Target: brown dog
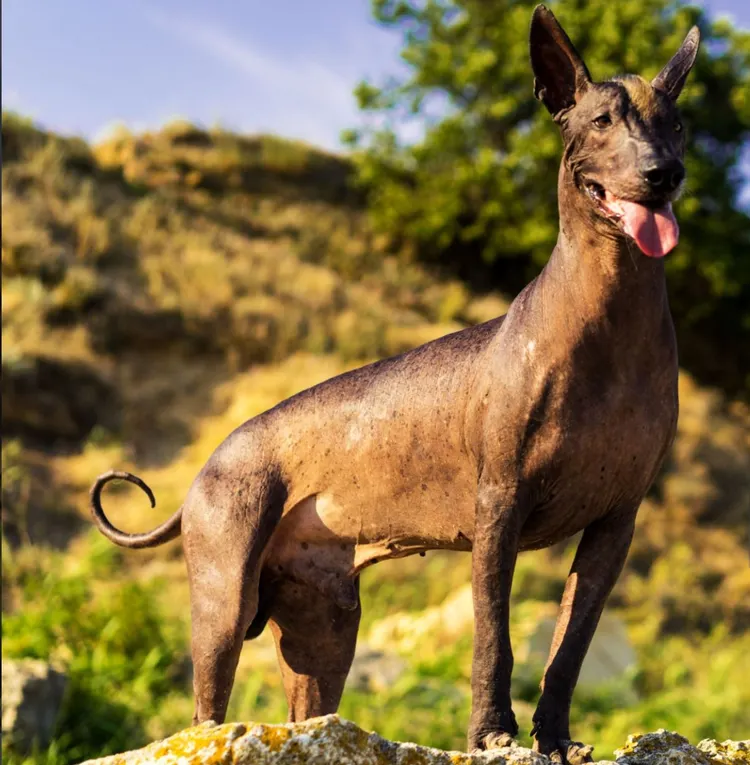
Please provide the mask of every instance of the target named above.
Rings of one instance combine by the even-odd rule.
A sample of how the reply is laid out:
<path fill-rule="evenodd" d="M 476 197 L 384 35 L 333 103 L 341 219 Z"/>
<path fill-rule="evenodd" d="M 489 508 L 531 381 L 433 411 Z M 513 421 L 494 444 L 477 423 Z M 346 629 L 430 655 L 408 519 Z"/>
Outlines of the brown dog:
<path fill-rule="evenodd" d="M 269 621 L 275 638 L 292 721 L 336 711 L 353 656 L 360 614 L 358 575 L 374 562 L 433 549 L 471 550 L 475 618 L 470 749 L 506 745 L 517 732 L 510 694 L 512 655 L 509 634 L 509 597 L 517 552 L 548 546 L 584 530 L 568 580 L 534 718 L 537 750 L 568 763 L 588 761 L 591 748 L 570 741 L 569 712 L 577 676 L 607 597 L 626 559 L 638 506 L 655 477 L 673 437 L 677 415 L 677 357 L 661 257 L 676 244 L 678 231 L 670 205 L 683 179 L 684 136 L 675 103 L 696 57 L 700 34 L 693 28 L 672 60 L 651 83 L 631 75 L 596 84 L 552 13 L 539 5 L 531 25 L 531 56 L 537 95 L 560 125 L 565 149 L 558 180 L 560 236 L 546 268 L 514 301 L 507 315 L 327 381 L 289 399 L 238 428 L 218 448 L 193 483 L 183 507 L 159 528 L 147 534 L 126 534 L 112 527 L 100 507 L 101 488 L 115 477 L 137 483 L 154 500 L 146 484 L 128 473 L 106 473 L 92 487 L 92 511 L 101 531 L 114 542 L 132 548 L 158 545 L 182 533 L 190 581 L 196 721 L 223 721 L 243 640 L 258 635 Z"/>

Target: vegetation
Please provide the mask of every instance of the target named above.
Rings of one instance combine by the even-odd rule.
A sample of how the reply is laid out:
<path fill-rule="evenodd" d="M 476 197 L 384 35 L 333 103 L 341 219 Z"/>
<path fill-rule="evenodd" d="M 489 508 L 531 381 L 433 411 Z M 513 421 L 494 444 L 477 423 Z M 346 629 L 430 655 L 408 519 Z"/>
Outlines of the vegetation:
<path fill-rule="evenodd" d="M 72 680 L 56 741 L 27 762 L 61 765 L 138 745 L 188 725 L 191 713 L 187 583 L 179 541 L 151 551 L 123 553 L 85 527 L 86 493 L 94 476 L 113 466 L 130 468 L 147 478 L 159 502 L 154 512 L 137 492 L 116 485 L 107 490 L 107 507 L 115 523 L 129 530 L 151 528 L 180 504 L 193 477 L 219 442 L 239 423 L 294 393 L 366 360 L 408 348 L 454 329 L 503 313 L 508 300 L 498 293 L 478 293 L 461 281 L 434 272 L 371 230 L 361 196 L 348 190 L 349 164 L 308 147 L 268 137 L 249 138 L 179 123 L 139 136 L 120 130 L 97 147 L 49 133 L 16 115 L 4 114 L 3 145 L 3 657 L 41 657 L 61 664 Z M 652 497 L 645 503 L 630 563 L 610 605 L 626 622 L 639 659 L 633 675 L 610 687 L 580 690 L 576 698 L 576 733 L 606 754 L 631 731 L 667 725 L 691 736 L 742 737 L 750 727 L 748 694 L 750 597 L 745 514 L 750 493 L 750 415 L 745 407 L 681 375 L 682 416 L 676 447 Z M 390 737 L 461 748 L 468 719 L 471 626 L 453 641 L 425 640 L 407 656 L 399 680 L 386 689 L 347 689 L 341 713 Z M 395 612 L 416 621 L 469 580 L 469 557 L 445 553 L 381 564 L 363 574 L 364 641 Z M 245 646 L 230 711 L 234 718 L 281 721 L 286 707 L 268 633 Z M 529 625 L 559 597 L 573 548 L 569 545 L 523 557 L 514 585 L 514 631 L 520 646 Z M 536 663 L 519 659 L 514 692 L 523 731 L 527 733 L 540 670 Z M 18 764 L 23 758 L 5 751 L 4 760 Z"/>
<path fill-rule="evenodd" d="M 561 150 L 557 127 L 533 96 L 527 36 L 534 1 L 429 0 L 425 2 L 372 0 L 373 14 L 379 23 L 404 35 L 401 73 L 381 87 L 364 81 L 356 93 L 368 127 L 346 133 L 354 147 L 360 185 L 366 190 L 377 229 L 393 237 L 417 243 L 421 256 L 467 278 L 517 290 L 544 265 L 557 237 L 556 179 Z M 750 260 L 750 218 L 739 202 L 741 157 L 750 139 L 750 32 L 736 29 L 726 20 L 711 21 L 700 6 L 662 0 L 630 0 L 614 3 L 603 0 L 558 0 L 551 4 L 597 80 L 628 71 L 652 78 L 671 57 L 692 24 L 698 24 L 702 33 L 701 53 L 680 102 L 690 134 L 687 162 L 688 186 L 678 208 L 681 236 L 679 249 L 666 262 L 671 300 L 680 342 L 682 363 L 702 380 L 750 395 Z M 404 126 L 418 118 L 429 124 L 423 137 L 414 142 L 402 140 Z"/>
<path fill-rule="evenodd" d="M 38 549 L 26 548 L 17 553 L 3 550 L 3 578 L 19 588 L 19 607 L 3 618 L 3 656 L 48 660 L 64 666 L 70 682 L 59 724 L 60 733 L 48 751 L 35 758 L 42 762 L 79 762 L 89 757 L 116 753 L 132 747 L 134 741 L 143 741 L 148 720 L 158 714 L 160 704 L 177 690 L 187 693 L 184 628 L 181 622 L 164 620 L 157 599 L 158 579 L 144 584 L 123 577 L 117 549 L 94 537 L 85 556 L 73 560 L 55 552 L 40 557 Z"/>

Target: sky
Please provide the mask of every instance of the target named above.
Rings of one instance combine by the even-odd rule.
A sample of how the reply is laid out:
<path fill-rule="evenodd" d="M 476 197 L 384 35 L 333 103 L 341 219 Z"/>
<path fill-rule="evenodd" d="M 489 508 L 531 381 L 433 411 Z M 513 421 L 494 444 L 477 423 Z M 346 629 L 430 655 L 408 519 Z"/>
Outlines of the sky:
<path fill-rule="evenodd" d="M 208 126 L 215 124 L 249 133 L 268 132 L 301 139 L 329 149 L 339 149 L 339 131 L 359 124 L 352 89 L 362 77 L 378 82 L 398 70 L 399 34 L 377 27 L 371 20 L 369 0 L 67 0 L 2 0 L 2 108 L 15 110 L 56 131 L 95 139 L 119 122 L 135 130 L 155 128 L 178 116 Z M 704 4 L 715 15 L 728 14 L 739 27 L 750 28 L 749 0 L 706 0 Z"/>

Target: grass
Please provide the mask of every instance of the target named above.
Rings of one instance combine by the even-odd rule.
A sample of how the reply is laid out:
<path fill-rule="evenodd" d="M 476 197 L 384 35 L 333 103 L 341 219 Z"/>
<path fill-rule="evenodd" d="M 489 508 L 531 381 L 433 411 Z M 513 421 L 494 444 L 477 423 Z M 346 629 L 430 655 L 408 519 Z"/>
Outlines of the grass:
<path fill-rule="evenodd" d="M 74 763 L 86 758 L 113 753 L 147 743 L 146 726 L 163 699 L 179 686 L 187 693 L 186 681 L 178 675 L 186 660 L 184 627 L 182 623 L 165 621 L 156 594 L 159 588 L 158 579 L 145 584 L 123 578 L 119 552 L 97 536 L 89 535 L 87 555 L 72 561 L 60 552 L 29 556 L 30 547 L 19 557 L 6 547 L 3 557 L 3 586 L 16 589 L 16 607 L 2 622 L 3 657 L 19 659 L 30 658 L 47 660 L 64 669 L 70 681 L 58 725 L 59 734 L 49 752 L 36 753 L 33 762 Z M 10 750 L 3 753 L 9 763 L 20 760 Z"/>

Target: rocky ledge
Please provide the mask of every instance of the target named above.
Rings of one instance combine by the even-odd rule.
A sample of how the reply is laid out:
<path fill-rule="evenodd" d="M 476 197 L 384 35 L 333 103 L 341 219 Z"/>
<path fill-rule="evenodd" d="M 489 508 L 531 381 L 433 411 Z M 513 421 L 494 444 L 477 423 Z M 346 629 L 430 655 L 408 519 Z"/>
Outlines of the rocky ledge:
<path fill-rule="evenodd" d="M 550 762 L 547 758 L 521 747 L 505 748 L 474 755 L 443 751 L 408 743 L 393 743 L 332 714 L 301 723 L 285 724 L 205 724 L 191 728 L 139 750 L 89 761 L 84 765 L 143 765 L 154 763 L 163 765 L 546 765 Z M 654 733 L 631 736 L 625 746 L 616 752 L 616 765 L 750 765 L 750 741 L 726 741 L 721 743 L 707 739 L 694 746 L 678 734 L 661 730 Z M 600 761 L 600 765 L 615 765 L 610 761 Z"/>

